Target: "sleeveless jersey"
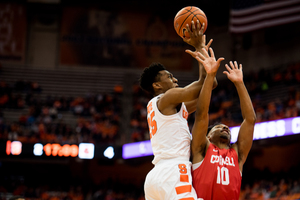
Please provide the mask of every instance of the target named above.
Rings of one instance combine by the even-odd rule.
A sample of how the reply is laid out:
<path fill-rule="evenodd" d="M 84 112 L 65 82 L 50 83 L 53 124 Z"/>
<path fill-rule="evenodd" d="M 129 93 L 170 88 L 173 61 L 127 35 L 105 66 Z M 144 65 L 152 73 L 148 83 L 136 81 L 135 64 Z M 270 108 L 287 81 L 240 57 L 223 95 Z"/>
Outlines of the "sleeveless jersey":
<path fill-rule="evenodd" d="M 164 94 L 160 94 L 149 101 L 147 107 L 147 117 L 152 147 L 154 158 L 152 162 L 155 165 L 159 160 L 163 159 L 167 159 L 179 157 L 186 157 L 189 161 L 190 153 L 190 148 L 191 136 L 187 122 L 188 112 L 183 102 L 181 106 L 180 111 L 175 114 L 171 115 L 163 115 L 159 110 L 157 106 L 157 100 Z"/>
<path fill-rule="evenodd" d="M 195 188 L 198 198 L 203 198 L 203 200 L 238 200 L 240 192 L 242 176 L 239 168 L 238 161 L 238 157 L 236 152 L 233 148 L 227 149 L 221 149 L 214 145 L 210 143 L 204 159 L 199 163 L 193 164 L 192 176 L 193 178 L 193 187 Z"/>

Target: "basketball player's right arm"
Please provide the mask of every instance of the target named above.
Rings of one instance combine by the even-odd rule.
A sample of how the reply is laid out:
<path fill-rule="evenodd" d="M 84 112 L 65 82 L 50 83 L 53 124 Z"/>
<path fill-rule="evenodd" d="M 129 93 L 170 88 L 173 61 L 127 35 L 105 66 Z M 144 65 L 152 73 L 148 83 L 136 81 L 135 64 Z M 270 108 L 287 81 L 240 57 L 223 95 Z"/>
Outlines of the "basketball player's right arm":
<path fill-rule="evenodd" d="M 225 58 L 219 58 L 216 62 L 213 51 L 210 47 L 211 58 L 206 51 L 204 54 L 200 55 L 198 61 L 202 63 L 207 72 L 207 74 L 202 87 L 198 100 L 197 105 L 197 109 L 195 115 L 195 120 L 192 132 L 193 137 L 191 145 L 192 157 L 192 162 L 197 163 L 203 160 L 205 151 L 208 146 L 208 140 L 206 137 L 206 133 L 208 128 L 209 118 L 208 114 L 211 96 L 214 80 L 221 61 Z"/>
<path fill-rule="evenodd" d="M 190 114 L 196 111 L 197 104 L 198 98 L 197 98 L 193 100 L 188 102 L 184 102 L 189 114 Z M 202 64 L 199 61 L 199 81 L 201 86 L 200 90 L 201 90 L 204 80 L 206 76 L 206 71 Z M 216 88 L 217 84 L 218 84 L 217 81 L 216 77 L 214 78 L 213 89 Z M 194 83 L 191 84 L 186 87 L 188 87 L 193 84 L 196 84 Z M 197 56 L 193 57 L 196 58 L 196 57 Z"/>
<path fill-rule="evenodd" d="M 207 36 L 203 35 L 205 24 L 202 25 L 201 30 L 200 28 L 200 24 L 198 20 L 197 21 L 197 30 L 193 20 L 192 22 L 192 29 L 191 31 L 187 23 L 187 30 L 189 34 L 192 37 L 188 38 L 184 38 L 183 40 L 187 43 L 194 47 L 197 51 L 186 50 L 186 52 L 196 59 L 197 59 L 197 52 L 204 54 L 203 48 L 205 48 L 207 52 L 209 48 L 210 47 L 213 40 L 211 39 L 206 46 L 206 37 Z M 199 67 L 199 80 L 201 85 L 203 85 L 204 80 L 206 76 L 206 71 L 201 62 L 198 61 Z M 197 100 L 198 98 L 195 99 L 189 102 L 185 102 L 186 107 L 190 115 L 192 113 L 196 110 Z M 217 81 L 215 77 L 213 87 L 214 89 L 217 85 Z"/>
<path fill-rule="evenodd" d="M 206 72 L 200 61 L 199 64 L 199 79 L 193 82 L 187 86 L 183 88 L 174 88 L 167 91 L 159 100 L 158 105 L 160 110 L 165 114 L 174 114 L 175 107 L 180 103 L 184 102 L 189 113 L 194 112 L 196 107 L 197 100 L 199 96 L 199 93 L 202 87 L 204 79 L 206 75 Z M 204 30 L 204 24 L 201 29 L 200 26 L 199 21 L 197 21 L 197 29 L 193 21 L 191 29 L 187 24 L 187 29 L 190 36 L 188 39 L 184 38 L 183 40 L 187 43 L 193 46 L 197 50 L 194 52 L 189 50 L 185 50 L 196 59 L 198 58 L 198 52 L 196 51 L 201 51 L 203 54 L 203 48 L 208 49 L 212 42 L 212 40 L 205 46 L 206 39 L 203 34 Z M 169 108 L 167 113 L 164 108 Z"/>
<path fill-rule="evenodd" d="M 239 164 L 240 169 L 242 172 L 243 165 L 245 162 L 252 145 L 253 139 L 254 127 L 256 119 L 255 111 L 254 110 L 251 99 L 245 86 L 243 80 L 242 66 L 241 64 L 238 66 L 237 62 L 230 62 L 230 67 L 226 64 L 227 71 L 224 72 L 227 76 L 234 84 L 237 90 L 240 101 L 241 110 L 243 118 L 244 119 L 240 127 L 237 142 L 231 146 L 236 150 L 238 154 Z"/>

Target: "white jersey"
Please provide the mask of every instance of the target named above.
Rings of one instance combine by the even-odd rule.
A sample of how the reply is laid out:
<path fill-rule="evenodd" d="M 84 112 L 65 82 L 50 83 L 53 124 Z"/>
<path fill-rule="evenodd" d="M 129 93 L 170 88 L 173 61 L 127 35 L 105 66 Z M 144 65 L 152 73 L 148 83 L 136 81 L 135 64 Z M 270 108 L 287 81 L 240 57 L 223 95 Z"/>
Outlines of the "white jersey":
<path fill-rule="evenodd" d="M 164 94 L 160 94 L 149 101 L 147 107 L 147 117 L 150 135 L 152 147 L 154 158 L 152 162 L 155 165 L 159 160 L 163 159 L 167 159 L 179 157 L 185 157 L 188 161 L 190 156 L 190 145 L 192 137 L 190 133 L 187 121 L 188 113 L 184 103 L 183 102 L 181 106 L 180 111 L 175 114 L 171 115 L 163 115 L 159 110 L 157 106 L 157 100 Z"/>

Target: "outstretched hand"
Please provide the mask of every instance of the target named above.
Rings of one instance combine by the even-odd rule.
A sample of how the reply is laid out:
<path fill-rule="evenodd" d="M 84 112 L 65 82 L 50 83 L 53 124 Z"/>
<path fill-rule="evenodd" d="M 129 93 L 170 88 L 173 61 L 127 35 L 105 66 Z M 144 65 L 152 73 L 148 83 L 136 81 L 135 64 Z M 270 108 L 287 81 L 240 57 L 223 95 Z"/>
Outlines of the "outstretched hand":
<path fill-rule="evenodd" d="M 183 38 L 183 41 L 189 44 L 194 47 L 198 51 L 200 51 L 204 46 L 208 52 L 208 50 L 213 40 L 211 39 L 207 45 L 206 44 L 206 36 L 202 33 L 204 33 L 204 29 L 205 25 L 204 22 L 200 28 L 200 24 L 199 20 L 197 20 L 197 24 L 195 25 L 194 21 L 191 22 L 192 24 L 191 30 L 188 24 L 186 24 L 186 29 L 190 37 L 188 38 Z"/>
<path fill-rule="evenodd" d="M 223 73 L 227 75 L 228 79 L 232 81 L 233 83 L 238 82 L 243 82 L 243 75 L 242 68 L 242 64 L 239 64 L 239 66 L 235 60 L 234 63 L 231 61 L 230 62 L 230 68 L 228 64 L 225 65 L 225 66 L 228 71 L 224 71 Z"/>
<path fill-rule="evenodd" d="M 222 57 L 217 60 L 216 61 L 215 56 L 212 48 L 209 48 L 210 54 L 210 56 L 205 48 L 203 48 L 203 54 L 199 52 L 196 52 L 196 54 L 195 59 L 203 65 L 205 69 L 207 74 L 216 74 L 217 71 L 220 65 L 221 61 L 222 61 L 225 59 Z"/>

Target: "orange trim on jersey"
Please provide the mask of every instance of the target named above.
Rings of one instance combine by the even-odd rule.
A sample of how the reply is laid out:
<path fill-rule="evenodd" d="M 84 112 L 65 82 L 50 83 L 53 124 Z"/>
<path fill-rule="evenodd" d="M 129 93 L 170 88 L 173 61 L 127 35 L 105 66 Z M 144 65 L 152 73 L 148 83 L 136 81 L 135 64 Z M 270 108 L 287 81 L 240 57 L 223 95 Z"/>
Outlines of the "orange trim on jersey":
<path fill-rule="evenodd" d="M 188 197 L 186 198 L 182 198 L 178 200 L 196 200 L 192 197 Z"/>
<path fill-rule="evenodd" d="M 189 182 L 189 176 L 185 174 L 181 174 L 180 177 L 180 182 Z"/>
<path fill-rule="evenodd" d="M 192 186 L 190 185 L 182 185 L 184 186 L 179 186 L 174 189 L 176 189 L 176 193 L 179 194 L 190 192 L 191 192 L 192 188 Z"/>

